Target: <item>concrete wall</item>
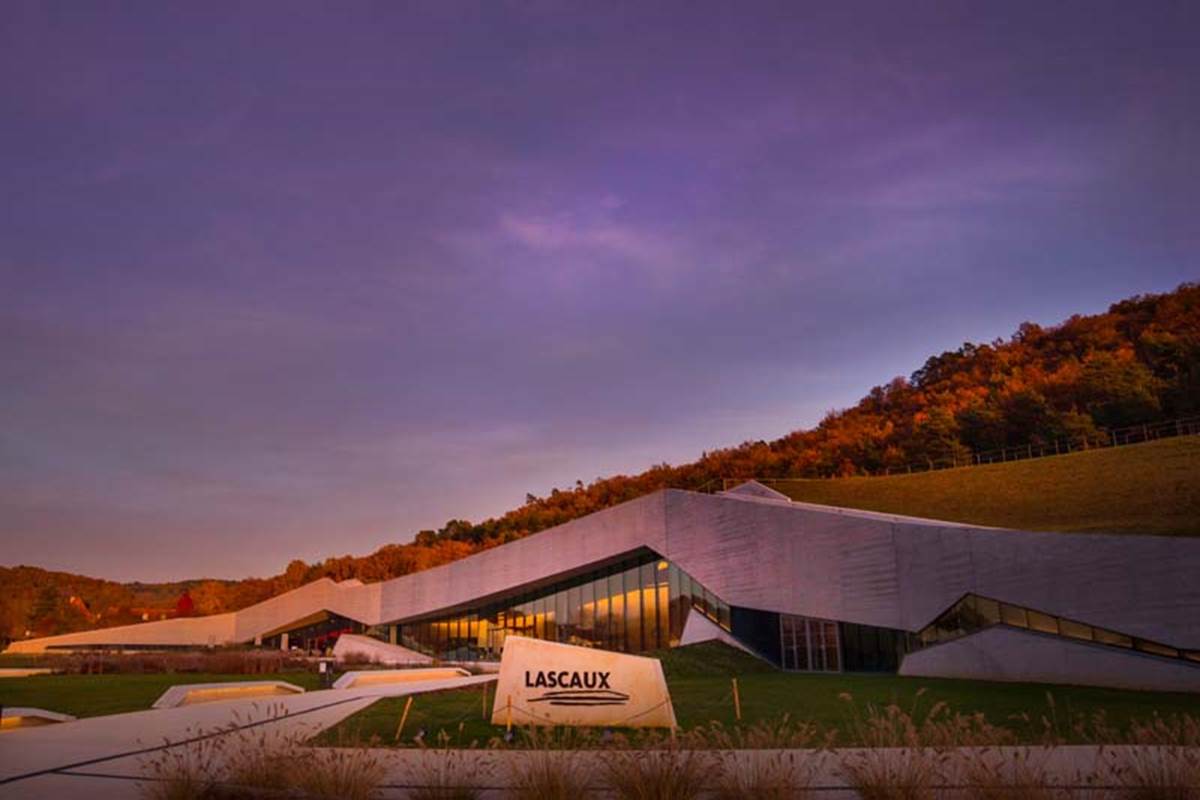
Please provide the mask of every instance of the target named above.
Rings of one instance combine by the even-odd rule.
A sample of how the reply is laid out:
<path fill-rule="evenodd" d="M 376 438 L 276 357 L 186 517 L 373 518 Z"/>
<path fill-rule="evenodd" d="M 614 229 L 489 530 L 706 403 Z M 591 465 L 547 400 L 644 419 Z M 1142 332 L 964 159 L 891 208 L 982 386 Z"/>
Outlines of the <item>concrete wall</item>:
<path fill-rule="evenodd" d="M 1200 666 L 1105 646 L 1019 629 L 997 626 L 948 642 L 935 645 L 907 655 L 900 666 L 900 674 L 910 676 L 966 678 L 1021 682 L 1037 682 L 1194 692 L 1200 691 Z"/>
<path fill-rule="evenodd" d="M 443 566 L 438 567 L 382 583 L 380 619 L 384 621 L 404 619 L 475 601 L 486 596 L 509 591 L 645 547 L 661 553 L 665 546 L 665 497 L 663 493 L 655 493 Z"/>
<path fill-rule="evenodd" d="M 14 642 L 5 652 L 30 653 L 43 652 L 47 647 L 68 645 L 77 646 L 119 644 L 142 645 L 186 645 L 197 646 L 220 645 L 233 641 L 236 622 L 236 613 L 151 622 Z"/>
<path fill-rule="evenodd" d="M 1187 649 L 1200 649 L 1200 545 L 1200 538 L 1019 532 L 728 495 L 711 496 L 669 490 L 666 502 L 667 556 L 732 605 L 915 631 L 920 629 L 969 591 Z"/>
<path fill-rule="evenodd" d="M 13 650 L 35 651 L 50 644 L 219 644 L 243 642 L 324 609 L 373 626 L 443 611 L 564 576 L 644 547 L 668 557 L 731 605 L 914 631 L 921 629 L 968 591 L 1186 649 L 1200 648 L 1200 538 L 1018 532 L 791 502 L 757 491 L 710 496 L 668 489 L 443 566 L 377 584 L 320 580 L 233 614 L 153 623 L 15 643 Z M 915 655 L 910 669 L 952 669 L 951 653 L 939 647 Z M 976 677 L 990 677 L 995 665 L 975 656 Z M 1117 660 L 1160 661 L 1115 651 Z"/>

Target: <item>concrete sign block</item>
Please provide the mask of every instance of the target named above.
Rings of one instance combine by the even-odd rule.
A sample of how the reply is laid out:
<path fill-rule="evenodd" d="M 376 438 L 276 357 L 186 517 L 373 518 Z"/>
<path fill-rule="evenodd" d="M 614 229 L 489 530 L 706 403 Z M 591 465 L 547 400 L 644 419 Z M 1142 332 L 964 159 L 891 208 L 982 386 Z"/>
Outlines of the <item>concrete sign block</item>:
<path fill-rule="evenodd" d="M 558 725 L 600 727 L 676 727 L 676 719 L 660 662 L 656 659 L 509 635 L 505 639 L 491 723 L 498 725 Z"/>

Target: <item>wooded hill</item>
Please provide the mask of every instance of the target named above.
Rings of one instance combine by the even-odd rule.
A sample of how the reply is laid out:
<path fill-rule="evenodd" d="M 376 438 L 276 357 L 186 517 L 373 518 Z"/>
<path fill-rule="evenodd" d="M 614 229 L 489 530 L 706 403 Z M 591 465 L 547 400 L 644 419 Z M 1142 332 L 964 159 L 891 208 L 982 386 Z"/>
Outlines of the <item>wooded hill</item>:
<path fill-rule="evenodd" d="M 874 388 L 853 408 L 830 413 L 814 429 L 797 431 L 772 442 L 755 441 L 705 453 L 696 462 L 677 466 L 660 464 L 634 476 L 618 475 L 553 491 L 546 497 L 528 495 L 521 507 L 480 523 L 452 519 L 439 530 L 420 531 L 411 543 L 388 545 L 365 557 L 340 556 L 313 565 L 294 560 L 280 576 L 240 581 L 195 581 L 173 584 L 120 584 L 30 568 L 0 569 L 0 635 L 21 636 L 28 629 L 40 635 L 115 624 L 174 613 L 177 596 L 187 588 L 199 615 L 237 609 L 323 576 L 378 581 L 435 566 L 666 487 L 697 489 L 729 477 L 845 477 L 881 474 L 915 463 L 969 460 L 973 452 L 1103 434 L 1103 430 L 1200 414 L 1200 284 L 1184 284 L 1172 293 L 1134 297 L 1114 304 L 1105 314 L 1073 317 L 1053 328 L 1024 323 L 1010 339 L 963 346 L 930 358 L 914 374 Z"/>

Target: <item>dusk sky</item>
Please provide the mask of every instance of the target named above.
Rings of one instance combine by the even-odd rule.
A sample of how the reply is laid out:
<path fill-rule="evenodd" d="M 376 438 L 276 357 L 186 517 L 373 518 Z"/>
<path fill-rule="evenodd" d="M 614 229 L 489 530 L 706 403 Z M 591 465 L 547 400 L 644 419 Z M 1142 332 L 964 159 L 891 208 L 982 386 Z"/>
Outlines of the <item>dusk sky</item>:
<path fill-rule="evenodd" d="M 1012 333 L 1024 319 L 1046 324 L 1200 277 L 1200 3 L 504 3 L 26 3 L 0 4 L 0 565 L 29 564 L 123 580 L 274 575 L 292 559 L 366 553 L 457 517 L 480 521 L 560 485 L 697 458 L 702 451 L 814 426 L 827 410 L 851 405 L 873 386 L 917 369 L 928 355 Z"/>

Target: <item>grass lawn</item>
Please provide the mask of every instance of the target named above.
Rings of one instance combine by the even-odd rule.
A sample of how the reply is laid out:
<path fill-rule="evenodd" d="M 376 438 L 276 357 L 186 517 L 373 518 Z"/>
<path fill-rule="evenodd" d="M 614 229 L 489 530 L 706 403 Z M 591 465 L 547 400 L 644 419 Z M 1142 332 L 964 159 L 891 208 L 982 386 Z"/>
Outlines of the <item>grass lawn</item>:
<path fill-rule="evenodd" d="M 171 685 L 246 680 L 283 680 L 310 690 L 319 688 L 319 676 L 315 673 L 297 671 L 279 674 L 241 675 L 194 673 L 76 675 L 47 675 L 22 678 L 0 678 L 0 705 L 38 707 L 79 717 L 99 716 L 148 709 Z"/>
<path fill-rule="evenodd" d="M 795 500 L 883 512 L 1034 531 L 1099 531 L 1200 536 L 1200 437 L 1192 436 L 1053 457 L 908 475 L 830 480 L 790 480 L 770 484 Z"/>
<path fill-rule="evenodd" d="M 1200 717 L 1200 695 L 1144 692 L 1086 687 L 901 677 L 885 675 L 783 673 L 721 645 L 697 645 L 664 653 L 664 664 L 678 722 L 686 730 L 717 721 L 726 727 L 736 725 L 730 676 L 737 673 L 744 725 L 788 715 L 792 720 L 817 722 L 824 730 L 837 729 L 839 744 L 853 743 L 851 720 L 856 708 L 861 714 L 869 703 L 881 706 L 894 702 L 907 712 L 916 708 L 918 718 L 937 702 L 945 702 L 952 710 L 968 714 L 983 713 L 990 723 L 1009 728 L 1026 741 L 1034 741 L 1043 732 L 1042 717 L 1049 719 L 1058 733 L 1069 736 L 1071 718 L 1103 710 L 1111 723 L 1122 728 L 1129 719 L 1180 712 Z M 435 742 L 439 731 L 446 731 L 453 746 L 485 745 L 504 730 L 485 722 L 481 688 L 416 696 L 405 726 L 405 745 L 423 728 L 426 742 Z M 318 737 L 323 744 L 367 742 L 376 737 L 382 744 L 392 745 L 405 699 L 383 699 Z M 852 704 L 838 697 L 844 693 L 852 695 Z M 490 717 L 491 694 L 486 709 Z M 1053 696 L 1052 708 L 1046 694 Z"/>

